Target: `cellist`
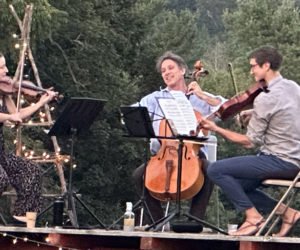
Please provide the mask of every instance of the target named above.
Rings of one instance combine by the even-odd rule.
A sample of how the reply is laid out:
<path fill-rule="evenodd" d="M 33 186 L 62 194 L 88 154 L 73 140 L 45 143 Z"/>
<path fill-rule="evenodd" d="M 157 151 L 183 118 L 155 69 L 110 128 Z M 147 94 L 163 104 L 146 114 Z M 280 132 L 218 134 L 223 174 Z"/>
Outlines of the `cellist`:
<path fill-rule="evenodd" d="M 202 90 L 196 81 L 191 82 L 188 86 L 186 83 L 184 77 L 187 72 L 187 66 L 182 57 L 175 54 L 170 51 L 166 51 L 157 61 L 156 68 L 161 75 L 166 86 L 166 88 L 154 92 L 142 98 L 138 105 L 147 107 L 151 118 L 156 135 L 159 135 L 159 127 L 163 114 L 156 99 L 158 97 L 172 97 L 170 91 L 173 90 L 181 91 L 187 95 L 187 97 L 195 110 L 206 116 L 216 111 L 225 100 L 222 96 L 215 96 Z M 209 179 L 205 178 L 203 186 L 199 192 L 193 197 L 190 209 L 190 213 L 198 218 L 203 219 L 205 215 L 205 212 L 213 186 Z M 160 201 L 153 198 L 146 189 L 145 200 L 155 221 L 163 217 L 164 216 Z M 140 196 L 142 192 L 144 169 L 144 164 L 133 171 L 133 178 L 136 185 L 136 190 Z M 158 140 L 151 140 L 150 150 L 152 155 L 155 155 L 159 150 L 161 145 Z M 206 173 L 207 160 L 205 158 L 205 150 L 199 150 L 199 157 L 203 158 L 202 171 Z M 151 224 L 151 221 L 146 216 L 145 220 L 145 224 Z"/>

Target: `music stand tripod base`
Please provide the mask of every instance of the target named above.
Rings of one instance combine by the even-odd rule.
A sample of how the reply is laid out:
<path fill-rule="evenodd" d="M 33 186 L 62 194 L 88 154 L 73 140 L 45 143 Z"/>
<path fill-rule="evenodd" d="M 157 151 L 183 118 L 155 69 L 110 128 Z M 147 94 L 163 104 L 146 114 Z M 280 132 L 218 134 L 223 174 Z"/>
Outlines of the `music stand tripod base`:
<path fill-rule="evenodd" d="M 69 136 L 71 143 L 70 163 L 69 172 L 69 179 L 67 191 L 64 195 L 64 198 L 67 198 L 68 203 L 68 209 L 69 217 L 73 226 L 76 228 L 79 228 L 76 212 L 75 203 L 74 199 L 76 199 L 89 214 L 99 223 L 102 228 L 107 228 L 96 216 L 84 203 L 73 190 L 72 185 L 73 153 L 75 136 L 88 129 L 102 109 L 106 101 L 104 100 L 88 98 L 70 98 L 67 103 L 64 109 L 58 118 L 49 132 L 48 135 L 53 136 Z"/>

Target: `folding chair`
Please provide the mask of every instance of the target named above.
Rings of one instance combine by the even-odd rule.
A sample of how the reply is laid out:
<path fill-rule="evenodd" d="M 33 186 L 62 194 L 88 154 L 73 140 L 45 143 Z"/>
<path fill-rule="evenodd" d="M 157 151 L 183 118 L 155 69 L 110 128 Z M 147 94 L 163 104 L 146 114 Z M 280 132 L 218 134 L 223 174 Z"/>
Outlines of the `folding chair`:
<path fill-rule="evenodd" d="M 279 221 L 280 217 L 280 214 L 276 214 L 276 212 L 280 205 L 286 200 L 288 196 L 290 196 L 286 203 L 285 202 L 286 208 L 284 211 L 288 208 L 290 204 L 297 192 L 297 188 L 300 188 L 300 180 L 299 182 L 300 174 L 300 170 L 297 175 L 294 179 L 294 180 L 271 179 L 267 179 L 262 182 L 263 185 L 270 186 L 287 187 L 287 189 L 270 214 L 267 218 L 264 224 L 261 228 L 256 234 L 256 236 L 260 236 L 267 226 L 273 221 L 273 222 L 268 230 L 264 235 L 264 236 L 268 236 L 273 229 Z M 292 189 L 296 188 L 296 190 Z M 290 191 L 295 191 L 293 192 Z"/>

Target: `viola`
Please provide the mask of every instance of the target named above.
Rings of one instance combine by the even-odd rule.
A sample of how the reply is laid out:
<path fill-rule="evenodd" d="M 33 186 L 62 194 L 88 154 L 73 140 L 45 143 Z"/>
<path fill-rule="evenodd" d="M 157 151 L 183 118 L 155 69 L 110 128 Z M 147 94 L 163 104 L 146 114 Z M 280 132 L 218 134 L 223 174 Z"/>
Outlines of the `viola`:
<path fill-rule="evenodd" d="M 178 152 L 179 142 L 174 140 L 166 139 L 161 139 L 161 148 L 157 155 L 151 157 L 146 169 L 145 180 L 145 185 L 151 195 L 158 200 L 176 200 L 177 190 L 178 160 Z M 203 187 L 204 177 L 202 170 L 202 162 L 197 155 L 199 150 L 202 145 L 195 144 L 191 142 L 192 143 L 184 143 L 182 151 L 182 166 L 180 195 L 181 199 L 189 199 L 198 193 L 201 188 Z M 159 135 L 161 136 L 168 137 L 172 136 L 171 130 L 165 119 L 160 122 Z M 195 111 L 196 117 L 200 119 L 200 114 Z"/>

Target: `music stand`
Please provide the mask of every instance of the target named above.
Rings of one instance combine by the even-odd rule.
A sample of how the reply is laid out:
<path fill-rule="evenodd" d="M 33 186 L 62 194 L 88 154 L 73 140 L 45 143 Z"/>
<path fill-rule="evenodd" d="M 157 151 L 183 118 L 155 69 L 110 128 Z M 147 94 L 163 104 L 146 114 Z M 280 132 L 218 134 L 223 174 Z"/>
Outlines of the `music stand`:
<path fill-rule="evenodd" d="M 139 200 L 133 206 L 133 211 L 137 208 L 141 207 L 141 220 L 142 222 L 143 213 L 144 207 L 150 218 L 152 223 L 154 223 L 154 220 L 145 199 L 145 180 L 146 168 L 148 160 L 148 148 L 150 141 L 150 139 L 156 137 L 152 126 L 152 122 L 149 116 L 148 108 L 139 106 L 138 107 L 132 106 L 121 106 L 120 108 L 122 116 L 123 121 L 127 129 L 128 133 L 129 134 L 125 136 L 131 137 L 146 138 L 145 152 L 144 169 L 144 176 L 143 181 L 142 194 Z M 109 226 L 108 229 L 112 228 L 115 225 L 122 219 L 124 218 L 124 215 L 120 217 Z"/>
<path fill-rule="evenodd" d="M 121 112 L 123 115 L 123 120 L 127 129 L 129 136 L 135 137 L 152 138 L 156 137 L 152 126 L 152 122 L 149 116 L 149 113 L 147 107 L 143 107 L 141 106 L 137 107 L 131 106 L 121 106 L 120 108 Z"/>
<path fill-rule="evenodd" d="M 197 217 L 192 215 L 189 213 L 185 213 L 181 214 L 181 188 L 182 166 L 182 162 L 183 152 L 182 152 L 184 144 L 184 140 L 204 141 L 208 138 L 198 138 L 194 136 L 183 136 L 177 135 L 179 136 L 174 136 L 168 138 L 170 139 L 174 139 L 179 141 L 179 145 L 177 150 L 178 154 L 178 162 L 177 183 L 176 202 L 176 206 L 174 210 L 174 211 L 162 218 L 155 222 L 151 225 L 145 228 L 145 232 L 151 229 L 152 228 L 154 228 L 154 232 L 156 232 L 160 230 L 165 224 L 171 221 L 174 217 L 178 217 L 182 215 L 199 223 L 219 232 L 223 234 L 228 235 L 229 234 L 222 229 L 221 229 Z M 187 229 L 186 225 L 182 225 L 182 227 L 186 227 Z M 179 232 L 181 229 L 177 231 Z"/>
<path fill-rule="evenodd" d="M 79 228 L 77 218 L 74 198 L 81 204 L 92 217 L 94 217 L 101 226 L 101 227 L 106 228 L 104 225 L 88 207 L 84 203 L 72 189 L 72 180 L 73 158 L 73 152 L 75 135 L 77 135 L 84 131 L 88 130 L 88 129 L 102 109 L 106 101 L 104 100 L 88 98 L 78 98 L 74 97 L 69 99 L 65 107 L 53 126 L 49 131 L 48 135 L 53 136 L 70 136 L 71 146 L 70 160 L 69 177 L 68 189 L 64 197 L 67 196 L 68 204 L 68 209 L 69 213 L 73 212 L 72 213 L 73 218 L 70 218 L 72 223 L 74 227 Z"/>

